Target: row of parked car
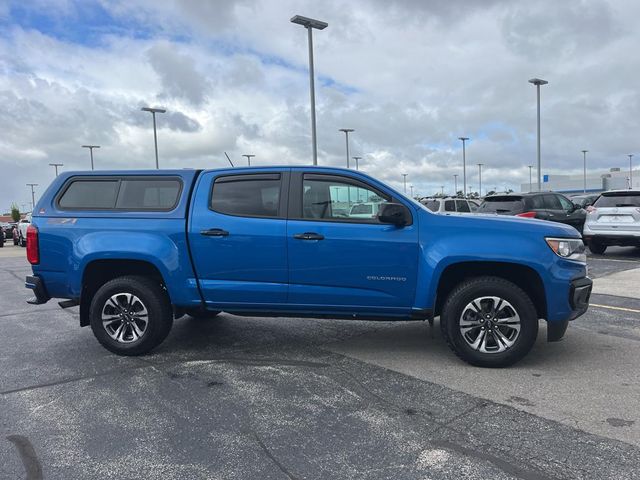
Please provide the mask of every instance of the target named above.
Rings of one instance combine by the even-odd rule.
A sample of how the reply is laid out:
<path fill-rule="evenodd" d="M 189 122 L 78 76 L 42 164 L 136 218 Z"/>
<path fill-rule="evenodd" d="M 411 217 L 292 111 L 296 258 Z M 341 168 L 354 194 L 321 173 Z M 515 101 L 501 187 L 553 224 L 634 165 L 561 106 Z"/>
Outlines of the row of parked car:
<path fill-rule="evenodd" d="M 0 242 L 0 248 L 4 247 L 4 243 L 8 240 L 13 240 L 13 245 L 19 245 L 26 248 L 26 231 L 28 226 L 31 222 L 31 214 L 28 214 L 18 222 L 0 223 L 0 229 L 2 238 Z"/>
<path fill-rule="evenodd" d="M 629 246 L 640 246 L 640 190 L 613 190 L 599 194 L 579 195 L 569 198 L 559 193 L 552 192 L 513 193 L 492 195 L 484 198 L 481 203 L 471 199 L 447 197 L 441 198 L 427 198 L 419 200 L 430 210 L 439 213 L 469 213 L 509 215 L 547 220 L 571 225 L 579 231 L 592 252 L 598 254 L 604 253 L 607 247 L 612 245 Z"/>

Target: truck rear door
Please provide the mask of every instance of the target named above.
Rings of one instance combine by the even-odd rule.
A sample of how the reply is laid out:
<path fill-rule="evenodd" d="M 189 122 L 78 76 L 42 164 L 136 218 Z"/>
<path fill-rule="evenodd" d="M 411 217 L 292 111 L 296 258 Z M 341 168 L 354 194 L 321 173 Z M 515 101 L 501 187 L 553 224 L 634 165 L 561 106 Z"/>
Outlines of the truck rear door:
<path fill-rule="evenodd" d="M 276 170 L 236 169 L 236 170 L 203 172 L 193 195 L 188 233 L 194 266 L 202 294 L 208 306 L 221 308 L 237 305 L 244 307 L 267 303 L 271 306 L 287 302 L 288 274 L 286 247 L 286 216 L 289 170 Z"/>

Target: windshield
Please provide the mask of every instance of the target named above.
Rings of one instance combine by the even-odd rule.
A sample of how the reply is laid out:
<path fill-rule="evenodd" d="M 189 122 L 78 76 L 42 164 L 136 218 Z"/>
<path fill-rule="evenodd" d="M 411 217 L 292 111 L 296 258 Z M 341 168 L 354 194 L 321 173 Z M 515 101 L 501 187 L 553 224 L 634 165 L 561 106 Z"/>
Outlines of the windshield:
<path fill-rule="evenodd" d="M 490 213 L 518 213 L 524 210 L 522 197 L 514 196 L 498 196 L 486 198 L 478 208 L 477 212 Z"/>
<path fill-rule="evenodd" d="M 631 193 L 623 192 L 617 193 L 605 193 L 601 195 L 594 205 L 595 208 L 602 207 L 640 207 L 640 192 L 633 192 Z"/>

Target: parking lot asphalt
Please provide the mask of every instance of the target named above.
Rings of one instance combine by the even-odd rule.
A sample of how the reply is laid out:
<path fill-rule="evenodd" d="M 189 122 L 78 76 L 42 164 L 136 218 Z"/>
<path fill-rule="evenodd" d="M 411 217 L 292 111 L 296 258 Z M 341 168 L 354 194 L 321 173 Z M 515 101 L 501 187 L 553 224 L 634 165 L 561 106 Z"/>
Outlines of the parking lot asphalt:
<path fill-rule="evenodd" d="M 628 294 L 639 286 L 621 283 L 619 294 L 594 294 L 589 313 L 572 323 L 564 341 L 548 345 L 541 337 L 526 360 L 509 369 L 491 370 L 468 367 L 448 351 L 437 331 L 420 322 L 399 323 L 238 317 L 225 314 L 214 320 L 179 319 L 167 340 L 149 356 L 134 358 L 116 357 L 100 347 L 88 328 L 79 329 L 76 309 L 62 310 L 53 302 L 37 307 L 25 304 L 24 277 L 30 270 L 22 254 L 14 258 L 0 258 L 0 426 L 0 478 L 95 479 L 111 478 L 216 479 L 460 478 L 477 479 L 640 479 L 639 382 L 640 301 Z M 640 252 L 633 249 L 611 249 L 606 255 L 589 258 L 590 274 L 598 281 L 640 267 Z"/>

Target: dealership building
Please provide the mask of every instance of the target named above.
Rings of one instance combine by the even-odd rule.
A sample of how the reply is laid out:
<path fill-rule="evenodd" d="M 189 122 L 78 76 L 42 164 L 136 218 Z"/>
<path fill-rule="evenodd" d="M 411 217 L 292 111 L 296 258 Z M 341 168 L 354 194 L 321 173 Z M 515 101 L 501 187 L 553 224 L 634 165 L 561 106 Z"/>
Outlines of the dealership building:
<path fill-rule="evenodd" d="M 592 173 L 588 173 L 586 177 L 586 193 L 597 193 L 608 190 L 617 189 L 629 189 L 629 169 L 623 170 L 619 168 L 611 168 L 608 172 Z M 584 176 L 581 174 L 576 175 L 548 174 L 550 175 L 543 175 L 542 191 L 554 191 L 569 194 L 578 194 L 583 192 L 584 186 Z M 640 189 L 640 170 L 632 170 L 632 187 L 635 189 Z M 532 186 L 528 183 L 521 184 L 521 192 L 528 192 L 536 189 L 536 183 L 534 177 Z"/>

